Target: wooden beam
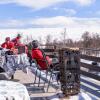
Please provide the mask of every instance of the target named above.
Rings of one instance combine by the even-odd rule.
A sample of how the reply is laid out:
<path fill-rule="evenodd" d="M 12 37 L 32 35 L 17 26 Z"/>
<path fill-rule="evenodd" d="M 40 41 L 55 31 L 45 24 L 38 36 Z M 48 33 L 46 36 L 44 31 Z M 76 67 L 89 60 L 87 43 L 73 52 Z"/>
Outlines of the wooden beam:
<path fill-rule="evenodd" d="M 91 61 L 100 62 L 100 57 L 91 56 L 85 55 L 80 55 L 81 59 L 90 60 Z"/>
<path fill-rule="evenodd" d="M 100 72 L 100 67 L 98 66 L 88 64 L 81 62 L 80 65 L 81 66 L 89 69 L 93 71 Z"/>
<path fill-rule="evenodd" d="M 81 70 L 80 73 L 83 75 L 94 79 L 100 81 L 100 76 L 96 75 L 95 74 L 84 71 Z"/>
<path fill-rule="evenodd" d="M 52 49 L 41 49 L 45 52 L 54 52 L 56 50 Z"/>

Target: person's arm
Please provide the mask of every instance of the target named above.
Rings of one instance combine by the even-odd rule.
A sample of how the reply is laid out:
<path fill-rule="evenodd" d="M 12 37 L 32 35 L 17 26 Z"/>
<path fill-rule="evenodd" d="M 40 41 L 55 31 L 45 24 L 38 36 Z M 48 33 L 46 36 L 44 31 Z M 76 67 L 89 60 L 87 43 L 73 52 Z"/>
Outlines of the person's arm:
<path fill-rule="evenodd" d="M 31 55 L 33 60 L 34 58 L 35 60 L 35 51 L 32 50 Z"/>
<path fill-rule="evenodd" d="M 4 42 L 1 46 L 3 48 L 7 48 L 7 46 Z"/>
<path fill-rule="evenodd" d="M 9 50 L 13 51 L 14 56 L 15 55 L 18 54 L 18 49 L 16 49 L 14 44 L 15 43 L 11 42 L 11 49 Z"/>
<path fill-rule="evenodd" d="M 52 58 L 51 60 L 49 56 L 46 56 L 46 60 L 47 60 L 49 65 L 52 64 Z"/>
<path fill-rule="evenodd" d="M 33 50 L 32 53 L 32 57 L 33 59 L 42 60 L 43 59 L 43 55 L 41 51 L 37 49 L 38 50 Z"/>

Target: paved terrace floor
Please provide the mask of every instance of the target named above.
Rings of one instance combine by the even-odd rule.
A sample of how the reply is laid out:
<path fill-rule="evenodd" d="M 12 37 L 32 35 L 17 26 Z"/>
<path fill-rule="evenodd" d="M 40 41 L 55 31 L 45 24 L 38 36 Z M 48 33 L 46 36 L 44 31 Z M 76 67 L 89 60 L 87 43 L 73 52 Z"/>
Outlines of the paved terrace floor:
<path fill-rule="evenodd" d="M 60 95 L 57 95 L 58 91 L 59 90 L 57 90 L 52 87 L 50 87 L 48 93 L 45 93 L 43 87 L 42 89 L 43 85 L 42 83 L 39 88 L 36 83 L 35 85 L 33 84 L 34 80 L 34 73 L 33 75 L 30 71 L 28 74 L 24 73 L 20 70 L 17 70 L 14 76 L 14 80 L 12 81 L 16 81 L 21 83 L 25 85 L 26 85 L 28 91 L 31 98 L 31 100 L 69 100 L 69 97 L 62 97 L 62 95 L 58 94 Z M 81 91 L 86 99 L 87 100 L 100 100 L 100 81 L 98 81 L 85 77 L 82 76 L 81 79 Z M 80 98 L 81 99 L 77 99 L 77 97 L 73 97 L 75 98 L 70 100 L 84 100 Z M 87 96 L 88 95 L 93 99 L 88 99 L 88 96 Z M 88 94 L 86 96 L 85 94 L 84 93 Z M 41 82 L 43 82 L 42 80 Z M 46 88 L 45 89 L 46 91 Z"/>

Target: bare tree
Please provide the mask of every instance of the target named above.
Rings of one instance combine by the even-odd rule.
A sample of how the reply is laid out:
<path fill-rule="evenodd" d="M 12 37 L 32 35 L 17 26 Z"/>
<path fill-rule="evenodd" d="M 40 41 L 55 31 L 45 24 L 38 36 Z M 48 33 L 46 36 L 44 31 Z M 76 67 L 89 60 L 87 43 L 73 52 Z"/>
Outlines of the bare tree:
<path fill-rule="evenodd" d="M 98 33 L 94 33 L 96 34 L 93 34 L 92 39 L 92 48 L 99 48 L 100 46 L 100 37 Z"/>
<path fill-rule="evenodd" d="M 59 44 L 58 39 L 56 38 L 54 39 L 52 44 L 54 45 L 54 49 L 57 49 L 57 47 Z"/>
<path fill-rule="evenodd" d="M 29 37 L 28 34 L 24 40 L 24 43 L 28 44 L 28 43 L 32 42 L 33 39 L 31 34 Z"/>
<path fill-rule="evenodd" d="M 46 37 L 46 48 L 50 48 L 51 46 L 49 45 L 52 45 L 52 37 L 49 33 Z"/>
<path fill-rule="evenodd" d="M 92 40 L 89 32 L 86 31 L 82 36 L 83 43 L 83 47 L 88 48 L 90 47 Z"/>
<path fill-rule="evenodd" d="M 42 45 L 43 43 L 41 35 L 40 37 L 39 35 L 38 40 L 39 44 Z"/>
<path fill-rule="evenodd" d="M 74 43 L 72 39 L 67 39 L 66 41 L 66 45 L 69 47 L 74 47 Z"/>

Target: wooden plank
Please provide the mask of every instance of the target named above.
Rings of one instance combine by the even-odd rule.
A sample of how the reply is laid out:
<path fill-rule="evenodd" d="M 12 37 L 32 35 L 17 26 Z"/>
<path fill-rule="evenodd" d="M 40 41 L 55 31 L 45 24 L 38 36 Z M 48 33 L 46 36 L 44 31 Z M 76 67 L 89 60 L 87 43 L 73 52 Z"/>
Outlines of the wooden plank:
<path fill-rule="evenodd" d="M 95 79 L 100 81 L 100 76 L 96 75 L 95 74 L 84 71 L 81 70 L 80 73 L 85 76 Z"/>
<path fill-rule="evenodd" d="M 45 52 L 54 52 L 56 50 L 52 49 L 48 49 L 44 48 L 46 49 L 41 49 Z"/>
<path fill-rule="evenodd" d="M 91 56 L 85 55 L 80 55 L 81 59 L 90 60 L 91 61 L 100 62 L 100 57 Z"/>
<path fill-rule="evenodd" d="M 100 72 L 100 67 L 98 66 L 96 66 L 88 64 L 82 62 L 81 61 L 80 66 L 90 69 L 92 71 Z"/>
<path fill-rule="evenodd" d="M 47 53 L 47 57 L 48 56 L 51 58 L 56 58 L 56 56 L 51 54 L 52 55 L 48 55 Z"/>
<path fill-rule="evenodd" d="M 92 51 L 100 51 L 100 49 L 96 49 L 90 48 L 79 48 L 80 50 L 89 51 L 87 50 Z"/>

